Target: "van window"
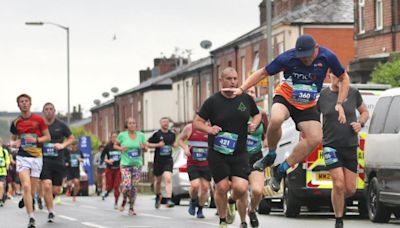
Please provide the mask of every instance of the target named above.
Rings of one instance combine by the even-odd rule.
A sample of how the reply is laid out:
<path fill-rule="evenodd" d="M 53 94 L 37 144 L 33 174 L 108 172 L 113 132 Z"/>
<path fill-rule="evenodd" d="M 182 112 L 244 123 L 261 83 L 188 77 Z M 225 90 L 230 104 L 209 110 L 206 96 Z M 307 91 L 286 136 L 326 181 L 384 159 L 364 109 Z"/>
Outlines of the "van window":
<path fill-rule="evenodd" d="M 400 96 L 395 96 L 397 97 L 394 97 L 391 103 L 389 111 L 387 117 L 384 130 L 384 133 L 392 134 L 397 133 L 399 132 L 400 128 L 399 113 L 400 115 Z"/>
<path fill-rule="evenodd" d="M 382 133 L 384 128 L 385 120 L 387 116 L 387 113 L 391 103 L 392 97 L 382 97 L 378 102 L 375 108 L 375 110 L 372 116 L 371 123 L 369 130 L 369 133 L 376 134 Z"/>

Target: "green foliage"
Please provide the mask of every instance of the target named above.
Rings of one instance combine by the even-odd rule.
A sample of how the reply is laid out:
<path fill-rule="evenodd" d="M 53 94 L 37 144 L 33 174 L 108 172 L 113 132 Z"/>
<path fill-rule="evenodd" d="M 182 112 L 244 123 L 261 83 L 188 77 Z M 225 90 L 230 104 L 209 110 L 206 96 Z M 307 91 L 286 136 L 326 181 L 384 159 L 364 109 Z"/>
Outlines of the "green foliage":
<path fill-rule="evenodd" d="M 372 80 L 374 83 L 385 84 L 389 84 L 393 87 L 400 87 L 400 55 L 398 54 L 392 56 L 392 60 L 384 64 L 379 64 L 377 65 L 372 73 Z"/>
<path fill-rule="evenodd" d="M 78 128 L 73 128 L 71 129 L 72 133 L 77 140 L 78 140 L 80 136 L 90 136 L 91 140 L 92 150 L 92 154 L 95 154 L 98 150 L 99 146 L 101 145 L 101 141 L 97 136 L 90 132 L 86 131 L 84 131 L 86 130 L 82 127 Z"/>

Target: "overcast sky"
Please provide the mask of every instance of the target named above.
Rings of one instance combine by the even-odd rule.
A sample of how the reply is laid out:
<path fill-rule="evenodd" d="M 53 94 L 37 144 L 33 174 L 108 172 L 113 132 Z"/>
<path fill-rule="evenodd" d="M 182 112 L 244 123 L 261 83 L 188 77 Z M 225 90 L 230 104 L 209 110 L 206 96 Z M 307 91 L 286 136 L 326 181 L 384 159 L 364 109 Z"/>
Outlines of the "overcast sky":
<path fill-rule="evenodd" d="M 63 113 L 67 112 L 67 92 L 66 31 L 51 25 L 39 26 L 25 26 L 26 21 L 41 21 L 57 23 L 70 28 L 70 48 L 71 112 L 74 105 L 81 104 L 87 117 L 95 99 L 107 100 L 101 97 L 102 92 L 109 91 L 114 86 L 123 91 L 136 86 L 139 82 L 139 70 L 152 66 L 154 57 L 160 57 L 162 52 L 169 57 L 176 48 L 192 50 L 192 60 L 207 56 L 208 52 L 200 48 L 199 44 L 202 39 L 212 40 L 214 49 L 257 27 L 259 23 L 258 5 L 262 0 L 62 0 L 0 0 L 0 70 L 1 84 L 0 111 L 18 111 L 15 99 L 20 93 L 29 93 L 33 99 L 32 111 L 41 111 L 42 105 L 49 101 L 54 103 L 57 110 Z"/>

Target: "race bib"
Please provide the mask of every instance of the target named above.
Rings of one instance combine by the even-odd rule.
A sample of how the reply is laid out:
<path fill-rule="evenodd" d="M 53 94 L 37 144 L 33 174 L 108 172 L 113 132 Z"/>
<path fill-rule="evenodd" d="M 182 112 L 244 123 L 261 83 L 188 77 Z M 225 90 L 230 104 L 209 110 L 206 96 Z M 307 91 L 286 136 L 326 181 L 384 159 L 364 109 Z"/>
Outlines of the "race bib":
<path fill-rule="evenodd" d="M 226 155 L 232 155 L 235 149 L 238 137 L 238 135 L 233 133 L 225 132 L 220 132 L 214 139 L 214 150 Z"/>
<path fill-rule="evenodd" d="M 172 152 L 172 150 L 171 146 L 167 145 L 165 146 L 160 148 L 160 155 L 163 156 L 170 156 Z"/>
<path fill-rule="evenodd" d="M 3 157 L 0 157 L 0 167 L 5 167 L 5 161 Z"/>
<path fill-rule="evenodd" d="M 37 139 L 37 135 L 33 133 L 31 134 L 21 134 L 21 147 L 24 148 L 35 148 L 37 147 L 36 143 L 35 143 Z M 33 137 L 35 142 L 31 143 L 28 143 L 26 139 L 29 136 Z"/>
<path fill-rule="evenodd" d="M 70 166 L 76 168 L 74 167 L 79 167 L 79 161 L 80 155 L 78 154 L 71 154 L 71 162 Z"/>
<path fill-rule="evenodd" d="M 111 151 L 109 152 L 110 158 L 111 160 L 116 161 L 120 161 L 121 157 L 121 152 L 119 151 Z"/>
<path fill-rule="evenodd" d="M 138 149 L 131 149 L 133 150 L 129 150 L 127 153 L 129 158 L 131 159 L 135 159 L 139 157 L 140 157 L 140 150 Z"/>
<path fill-rule="evenodd" d="M 43 156 L 50 157 L 57 157 L 58 155 L 58 154 L 55 148 L 54 149 L 54 144 L 52 143 L 45 143 L 43 147 Z"/>
<path fill-rule="evenodd" d="M 323 154 L 325 162 L 326 165 L 330 165 L 334 164 L 338 162 L 338 159 L 336 155 L 336 149 L 329 147 L 323 147 Z"/>
<path fill-rule="evenodd" d="M 258 137 L 250 135 L 248 135 L 247 140 L 247 149 L 248 153 L 253 154 L 258 152 L 261 151 L 262 146 L 261 145 L 261 141 Z"/>
<path fill-rule="evenodd" d="M 196 161 L 203 161 L 207 160 L 208 148 L 194 148 L 196 147 L 192 148 L 192 159 Z"/>
<path fill-rule="evenodd" d="M 295 84 L 293 87 L 292 100 L 300 104 L 307 104 L 316 99 L 318 93 L 317 86 L 313 85 Z"/>

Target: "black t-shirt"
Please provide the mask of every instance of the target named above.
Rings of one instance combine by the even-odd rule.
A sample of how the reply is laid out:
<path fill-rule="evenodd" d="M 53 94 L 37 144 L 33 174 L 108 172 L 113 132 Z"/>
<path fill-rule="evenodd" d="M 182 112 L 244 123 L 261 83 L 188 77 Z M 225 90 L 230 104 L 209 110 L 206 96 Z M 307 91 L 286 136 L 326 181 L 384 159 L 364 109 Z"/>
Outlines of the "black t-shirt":
<path fill-rule="evenodd" d="M 120 165 L 121 156 L 121 152 L 114 149 L 114 144 L 111 142 L 110 141 L 104 148 L 102 152 L 100 160 L 103 161 L 104 161 L 105 157 L 107 159 L 111 159 L 114 161 L 112 165 L 109 165 L 107 162 L 107 168 L 118 168 Z"/>
<path fill-rule="evenodd" d="M 83 159 L 83 153 L 79 150 L 75 151 L 69 151 L 69 154 L 70 158 L 68 162 L 68 168 L 71 169 L 79 169 L 80 165 L 80 160 L 78 159 Z"/>
<path fill-rule="evenodd" d="M 225 98 L 220 91 L 206 100 L 202 106 L 198 114 L 203 120 L 209 120 L 212 126 L 215 125 L 221 127 L 223 132 L 233 133 L 238 135 L 236 146 L 233 153 L 235 154 L 242 153 L 247 153 L 246 146 L 248 131 L 248 122 L 250 117 L 257 115 L 259 111 L 255 102 L 252 97 L 247 94 L 243 94 L 234 98 Z M 209 135 L 208 139 L 208 143 L 210 151 L 214 151 L 214 135 Z"/>
<path fill-rule="evenodd" d="M 165 146 L 162 148 L 157 148 L 155 149 L 155 153 L 154 162 L 160 162 L 166 161 L 172 159 L 172 147 L 174 143 L 176 138 L 175 134 L 171 131 L 169 129 L 167 133 L 162 132 L 161 129 L 157 131 L 148 139 L 149 144 L 150 143 L 158 143 L 163 139 Z"/>
<path fill-rule="evenodd" d="M 57 151 L 53 148 L 51 148 L 51 144 L 59 143 L 63 143 L 65 138 L 67 138 L 71 136 L 71 132 L 67 125 L 63 122 L 57 119 L 55 119 L 55 121 L 50 125 L 48 125 L 49 131 L 51 136 L 50 147 L 48 145 L 50 144 L 45 144 L 43 147 L 43 159 L 45 163 L 49 162 L 54 163 L 64 164 L 65 160 L 64 153 L 65 155 L 64 151 Z"/>

